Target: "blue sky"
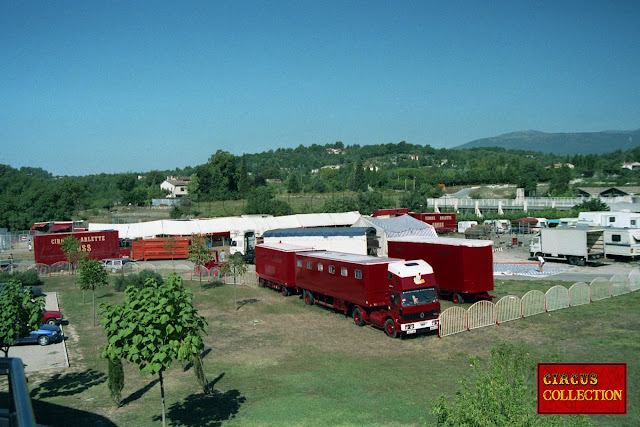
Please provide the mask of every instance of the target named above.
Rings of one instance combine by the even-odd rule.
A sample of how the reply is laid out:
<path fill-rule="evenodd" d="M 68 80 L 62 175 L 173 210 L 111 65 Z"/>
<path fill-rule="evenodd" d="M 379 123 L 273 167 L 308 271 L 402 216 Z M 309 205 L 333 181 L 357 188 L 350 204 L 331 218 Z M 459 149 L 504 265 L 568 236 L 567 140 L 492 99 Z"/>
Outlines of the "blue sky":
<path fill-rule="evenodd" d="M 84 1 L 6 1 L 0 2 L 0 161 L 13 167 L 34 166 L 63 175 L 161 170 L 203 164 L 218 148 L 238 155 L 285 147 L 325 143 L 366 144 L 402 142 L 450 148 L 476 139 L 527 129 L 549 132 L 571 132 L 638 129 L 640 118 L 640 2 L 476 1 Z"/>

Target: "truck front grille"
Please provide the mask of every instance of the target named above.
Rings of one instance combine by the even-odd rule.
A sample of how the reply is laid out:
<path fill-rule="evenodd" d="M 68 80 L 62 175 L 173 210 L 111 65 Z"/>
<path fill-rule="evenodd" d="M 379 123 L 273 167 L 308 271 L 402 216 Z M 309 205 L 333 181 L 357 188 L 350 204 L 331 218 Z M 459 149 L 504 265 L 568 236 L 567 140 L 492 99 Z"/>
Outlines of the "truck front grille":
<path fill-rule="evenodd" d="M 417 321 L 425 319 L 427 319 L 438 316 L 438 311 L 436 310 L 432 310 L 434 311 L 424 311 L 420 312 L 403 314 L 402 319 L 405 321 Z"/>

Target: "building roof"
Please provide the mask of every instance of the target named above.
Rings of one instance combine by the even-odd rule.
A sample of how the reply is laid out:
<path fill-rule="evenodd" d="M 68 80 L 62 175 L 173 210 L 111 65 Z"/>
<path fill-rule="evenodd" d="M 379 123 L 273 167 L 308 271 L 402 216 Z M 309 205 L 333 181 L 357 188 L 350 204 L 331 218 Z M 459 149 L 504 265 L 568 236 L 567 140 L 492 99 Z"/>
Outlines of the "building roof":
<path fill-rule="evenodd" d="M 632 186 L 613 186 L 609 187 L 577 187 L 580 193 L 591 197 L 608 196 L 620 196 L 631 195 L 640 193 L 640 187 Z"/>
<path fill-rule="evenodd" d="M 369 233 L 375 233 L 375 228 L 371 227 L 314 227 L 310 228 L 291 228 L 268 230 L 264 232 L 263 237 L 286 237 L 309 236 L 321 236 L 325 237 L 340 236 L 356 236 L 365 235 Z"/>

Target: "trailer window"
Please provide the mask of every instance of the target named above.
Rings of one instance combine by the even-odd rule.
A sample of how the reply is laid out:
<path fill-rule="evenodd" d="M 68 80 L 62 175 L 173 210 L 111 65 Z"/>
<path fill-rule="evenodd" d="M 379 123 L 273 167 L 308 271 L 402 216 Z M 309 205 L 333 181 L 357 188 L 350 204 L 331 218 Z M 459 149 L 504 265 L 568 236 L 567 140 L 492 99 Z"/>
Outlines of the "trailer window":
<path fill-rule="evenodd" d="M 297 265 L 298 267 L 302 267 L 302 260 L 297 260 Z"/>
<path fill-rule="evenodd" d="M 330 274 L 334 274 L 335 272 L 335 267 L 333 265 L 329 265 L 328 270 Z"/>
<path fill-rule="evenodd" d="M 620 242 L 621 240 L 621 235 L 614 235 L 616 234 L 612 235 L 612 242 Z"/>
<path fill-rule="evenodd" d="M 341 269 L 341 275 L 345 277 L 349 276 L 348 275 L 348 271 L 347 268 L 343 267 Z"/>
<path fill-rule="evenodd" d="M 310 271 L 313 267 L 313 265 L 311 261 L 307 261 L 307 269 L 310 269 Z"/>
<path fill-rule="evenodd" d="M 609 222 L 611 223 L 616 222 L 616 218 L 614 216 L 610 216 L 612 217 L 609 217 Z"/>
<path fill-rule="evenodd" d="M 317 266 L 318 271 L 323 271 L 323 265 L 322 263 L 318 263 Z"/>
<path fill-rule="evenodd" d="M 358 279 L 362 279 L 362 271 L 357 269 L 355 271 L 355 278 Z"/>
<path fill-rule="evenodd" d="M 636 224 L 636 220 L 635 219 L 631 219 L 630 221 L 630 225 L 633 226 L 637 225 Z"/>

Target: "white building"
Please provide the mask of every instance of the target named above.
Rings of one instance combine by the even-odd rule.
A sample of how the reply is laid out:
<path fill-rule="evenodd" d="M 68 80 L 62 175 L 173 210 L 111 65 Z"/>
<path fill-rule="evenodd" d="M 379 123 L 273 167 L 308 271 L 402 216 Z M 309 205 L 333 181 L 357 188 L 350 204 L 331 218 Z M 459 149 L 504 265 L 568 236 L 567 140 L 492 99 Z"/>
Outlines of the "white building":
<path fill-rule="evenodd" d="M 168 197 L 173 198 L 183 197 L 188 195 L 187 187 L 190 180 L 190 177 L 167 177 L 167 179 L 160 184 L 160 188 L 163 190 L 169 191 L 170 193 Z"/>

